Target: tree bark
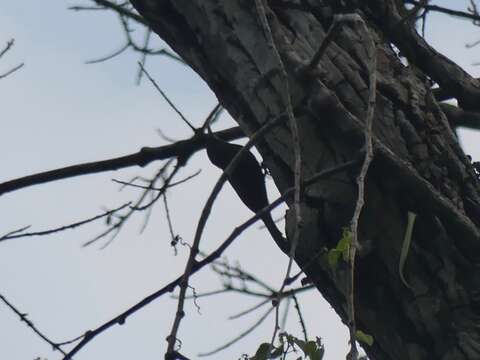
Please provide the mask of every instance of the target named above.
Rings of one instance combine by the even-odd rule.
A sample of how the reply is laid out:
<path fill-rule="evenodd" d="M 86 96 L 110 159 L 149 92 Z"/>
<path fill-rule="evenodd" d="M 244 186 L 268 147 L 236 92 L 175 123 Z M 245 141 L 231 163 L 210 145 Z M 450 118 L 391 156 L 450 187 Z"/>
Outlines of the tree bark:
<path fill-rule="evenodd" d="M 303 71 L 321 44 L 335 13 L 355 11 L 363 17 L 376 43 L 377 59 L 377 89 L 374 122 L 374 159 L 367 178 L 365 205 L 360 221 L 359 249 L 355 271 L 355 306 L 357 327 L 375 338 L 374 345 L 364 347 L 370 359 L 394 360 L 453 359 L 480 360 L 480 274 L 478 264 L 480 257 L 480 188 L 477 176 L 432 92 L 429 76 L 471 110 L 480 104 L 477 83 L 448 59 L 439 57 L 416 33 L 410 22 L 401 20 L 407 15 L 399 0 L 348 2 L 350 8 L 340 8 L 335 1 L 264 1 L 273 38 L 288 75 L 291 96 L 300 133 L 303 172 L 306 179 L 321 170 L 358 157 L 364 143 L 363 130 L 369 88 L 364 39 L 351 25 L 344 24 L 328 46 L 317 67 L 309 72 Z M 242 0 L 132 0 L 133 5 L 152 27 L 206 82 L 247 135 L 253 134 L 264 122 L 285 113 L 284 86 L 274 51 L 267 41 L 254 2 Z M 356 182 L 357 169 L 320 181 L 306 189 L 301 209 L 305 220 L 294 259 L 346 323 L 346 292 L 349 266 L 341 264 L 334 270 L 327 262 L 325 252 L 336 245 L 351 220 L 357 196 Z M 293 185 L 294 151 L 288 121 L 269 132 L 257 147 L 270 171 L 280 192 Z M 401 281 L 399 267 L 400 255 L 409 211 L 417 214 L 411 246 L 403 273 L 411 288 Z M 290 209 L 287 213 L 287 234 L 290 239 L 295 220 Z M 392 42 L 410 59 L 406 67 L 392 48 Z"/>

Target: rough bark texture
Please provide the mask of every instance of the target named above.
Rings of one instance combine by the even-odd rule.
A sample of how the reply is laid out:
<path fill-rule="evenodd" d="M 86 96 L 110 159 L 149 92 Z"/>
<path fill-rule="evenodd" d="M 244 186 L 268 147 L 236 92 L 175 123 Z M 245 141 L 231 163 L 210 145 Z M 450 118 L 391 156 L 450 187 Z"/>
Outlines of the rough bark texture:
<path fill-rule="evenodd" d="M 375 156 L 367 181 L 366 207 L 361 218 L 360 231 L 360 249 L 357 260 L 355 298 L 357 327 L 375 338 L 374 346 L 365 348 L 370 358 L 386 360 L 457 359 L 480 360 L 480 271 L 477 265 L 480 258 L 479 224 L 480 200 L 478 179 L 431 91 L 425 73 L 446 88 L 467 108 L 478 106 L 478 86 L 447 59 L 439 65 L 434 53 L 402 18 L 404 11 L 396 0 L 383 1 L 362 1 L 342 11 L 356 11 L 365 19 L 377 44 L 377 98 L 374 122 Z M 274 40 L 288 73 L 292 99 L 300 132 L 304 174 L 307 178 L 320 170 L 357 157 L 363 145 L 363 126 L 368 88 L 363 39 L 352 26 L 345 24 L 328 47 L 317 68 L 309 73 L 301 72 L 321 43 L 336 11 L 335 1 L 271 1 L 265 3 Z M 163 39 L 204 79 L 247 134 L 251 134 L 264 122 L 284 113 L 286 105 L 282 100 L 283 85 L 278 64 L 266 40 L 253 0 L 131 0 L 134 5 Z M 356 168 L 352 171 L 320 181 L 307 189 L 302 207 L 305 221 L 295 259 L 323 295 L 346 322 L 345 290 L 348 273 L 347 265 L 333 270 L 326 261 L 324 251 L 335 246 L 341 237 L 342 228 L 349 225 L 356 199 Z M 280 191 L 293 184 L 293 147 L 288 122 L 270 131 L 258 148 Z M 398 267 L 408 210 L 418 215 L 404 272 L 411 289 L 401 283 Z M 392 42 L 409 57 L 411 66 L 404 66 L 392 47 Z M 291 235 L 295 219 L 287 213 L 287 234 Z"/>

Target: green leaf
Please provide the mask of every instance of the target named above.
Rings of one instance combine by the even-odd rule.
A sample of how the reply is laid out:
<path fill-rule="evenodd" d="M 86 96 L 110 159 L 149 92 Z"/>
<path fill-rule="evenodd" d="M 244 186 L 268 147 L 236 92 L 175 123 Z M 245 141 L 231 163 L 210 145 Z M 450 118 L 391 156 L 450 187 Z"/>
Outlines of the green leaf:
<path fill-rule="evenodd" d="M 312 341 L 308 341 L 305 347 L 306 352 L 305 354 L 312 360 L 322 360 L 324 353 L 324 349 L 320 342 Z"/>
<path fill-rule="evenodd" d="M 324 351 L 322 346 L 319 347 L 319 344 L 315 341 L 308 341 L 306 342 L 297 338 L 293 337 L 292 339 L 295 344 L 304 352 L 305 356 L 312 360 L 322 360 Z"/>
<path fill-rule="evenodd" d="M 353 237 L 353 234 L 350 229 L 346 228 L 343 229 L 342 237 L 338 243 L 336 249 L 342 253 L 342 256 L 343 260 L 347 262 L 349 259 L 349 252 Z"/>
<path fill-rule="evenodd" d="M 341 255 L 341 252 L 340 252 L 335 249 L 332 249 L 328 251 L 327 255 L 327 259 L 328 263 L 332 268 L 336 268 L 337 265 Z"/>
<path fill-rule="evenodd" d="M 306 353 L 305 350 L 306 343 L 304 341 L 299 339 L 295 337 L 292 337 L 293 342 L 305 353 Z"/>
<path fill-rule="evenodd" d="M 268 358 L 269 353 L 270 349 L 270 343 L 262 343 L 258 348 L 254 356 L 248 360 L 267 360 Z"/>
<path fill-rule="evenodd" d="M 372 335 L 362 332 L 364 331 L 358 330 L 357 330 L 355 334 L 356 339 L 360 342 L 369 345 L 367 346 L 372 346 L 374 342 L 374 339 Z"/>
<path fill-rule="evenodd" d="M 344 262 L 349 262 L 349 257 L 350 247 L 353 237 L 353 235 L 350 229 L 344 227 L 342 237 L 337 244 L 335 248 L 329 250 L 327 254 L 327 260 L 330 266 L 334 268 L 338 265 L 339 260 L 341 256 Z"/>
<path fill-rule="evenodd" d="M 270 358 L 273 359 L 275 359 L 279 357 L 284 353 L 283 346 L 279 346 L 281 347 L 274 347 L 274 351 L 270 354 Z"/>

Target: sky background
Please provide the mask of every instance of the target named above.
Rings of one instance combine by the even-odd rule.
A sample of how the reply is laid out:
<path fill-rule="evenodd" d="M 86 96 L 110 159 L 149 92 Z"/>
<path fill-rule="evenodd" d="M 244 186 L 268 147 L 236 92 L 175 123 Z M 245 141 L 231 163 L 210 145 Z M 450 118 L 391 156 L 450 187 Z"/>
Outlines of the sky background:
<path fill-rule="evenodd" d="M 15 47 L 0 60 L 0 74 L 21 62 L 25 62 L 25 67 L 0 82 L 1 116 L 0 151 L 3 170 L 0 174 L 0 182 L 50 169 L 134 153 L 144 146 L 159 146 L 167 143 L 158 135 L 157 128 L 176 140 L 190 137 L 191 133 L 146 80 L 136 87 L 135 80 L 139 55 L 127 52 L 105 63 L 86 65 L 85 61 L 105 56 L 123 45 L 124 39 L 117 16 L 108 12 L 76 12 L 66 9 L 73 5 L 91 5 L 89 1 L 67 2 L 58 0 L 3 2 L 0 6 L 0 46 L 15 37 Z M 0 292 L 31 319 L 38 328 L 55 341 L 68 340 L 102 324 L 178 276 L 183 271 L 188 250 L 179 246 L 179 255 L 174 256 L 163 208 L 160 201 L 153 211 L 148 228 L 140 235 L 144 214 L 136 215 L 110 246 L 100 251 L 103 241 L 86 248 L 81 245 L 106 228 L 102 222 L 50 236 L 10 240 L 0 243 Z M 113 208 L 139 196 L 135 189 L 120 190 L 111 178 L 129 181 L 134 175 L 151 176 L 161 164 L 155 163 L 143 169 L 137 168 L 75 178 L 20 190 L 0 197 L 0 235 L 29 224 L 34 232 L 81 220 L 102 212 L 103 208 Z M 164 296 L 128 319 L 125 325 L 111 328 L 89 343 L 75 359 L 158 359 L 163 357 L 176 303 L 170 296 Z M 232 294 L 199 299 L 201 314 L 188 302 L 179 335 L 183 343 L 182 352 L 195 358 L 197 353 L 215 349 L 252 325 L 268 307 L 237 320 L 227 320 L 228 316 L 241 311 L 256 303 L 258 299 Z M 199 77 L 188 68 L 165 57 L 150 57 L 146 67 L 162 88 L 195 125 L 199 125 L 216 103 L 216 98 Z M 190 243 L 203 205 L 220 172 L 210 164 L 202 150 L 181 171 L 181 177 L 190 175 L 201 169 L 201 175 L 169 192 L 170 209 L 175 231 Z M 254 226 L 243 234 L 225 254 L 231 263 L 240 262 L 242 266 L 274 286 L 280 287 L 288 261 L 274 245 L 266 232 Z M 440 15 L 431 15 L 426 39 L 438 50 L 458 63 L 474 76 L 479 76 L 479 68 L 470 65 L 480 60 L 478 48 L 466 49 L 464 45 L 480 39 L 478 29 L 467 22 Z M 343 358 L 347 349 L 346 328 L 319 294 L 314 291 L 300 295 L 310 337 L 321 336 L 326 346 L 326 360 Z M 0 359 L 61 358 L 0 302 Z M 202 243 L 203 250 L 212 250 L 237 226 L 252 215 L 226 185 L 214 207 Z M 259 344 L 270 339 L 274 324 L 271 316 L 258 330 L 240 342 L 209 359 L 237 359 L 243 353 L 253 354 Z M 219 278 L 208 269 L 191 278 L 191 285 L 200 293 L 221 288 Z M 476 160 L 480 159 L 479 134 L 473 131 L 461 131 L 461 140 L 467 152 Z M 292 310 L 286 327 L 290 333 L 301 337 L 297 319 Z M 437 5 L 465 8 L 467 1 L 435 1 Z M 217 128 L 229 128 L 233 123 L 225 115 Z M 270 200 L 277 196 L 273 184 L 269 181 Z M 285 209 L 274 212 L 279 218 Z"/>

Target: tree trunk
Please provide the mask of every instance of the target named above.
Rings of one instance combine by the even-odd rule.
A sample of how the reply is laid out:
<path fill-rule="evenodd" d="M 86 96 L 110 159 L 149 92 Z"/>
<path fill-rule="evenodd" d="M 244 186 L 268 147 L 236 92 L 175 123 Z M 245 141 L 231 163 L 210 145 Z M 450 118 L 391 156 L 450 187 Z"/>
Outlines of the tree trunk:
<path fill-rule="evenodd" d="M 355 307 L 357 328 L 374 336 L 374 345 L 364 347 L 370 358 L 383 360 L 460 359 L 480 360 L 480 275 L 477 263 L 480 259 L 479 223 L 480 203 L 478 178 L 431 90 L 427 75 L 456 96 L 465 107 L 474 108 L 478 87 L 448 59 L 428 56 L 437 56 L 415 32 L 409 21 L 401 21 L 406 12 L 397 0 L 363 1 L 346 9 L 336 8 L 335 1 L 271 1 L 263 1 L 274 42 L 289 78 L 290 93 L 300 133 L 303 172 L 306 179 L 319 171 L 358 157 L 364 142 L 363 131 L 369 86 L 364 43 L 365 39 L 348 24 L 342 24 L 315 69 L 307 73 L 303 71 L 323 41 L 335 13 L 355 11 L 363 17 L 376 43 L 377 67 L 376 73 L 377 89 L 374 122 L 374 159 L 367 178 L 365 205 L 360 221 L 359 249 L 355 271 Z M 131 0 L 135 7 L 157 33 L 203 78 L 246 133 L 250 135 L 264 123 L 285 113 L 284 87 L 278 60 L 268 42 L 253 0 Z M 306 189 L 302 209 L 304 220 L 295 260 L 346 323 L 346 288 L 349 267 L 342 263 L 334 270 L 327 262 L 325 252 L 335 246 L 341 237 L 343 228 L 349 226 L 357 196 L 356 177 L 359 169 L 352 169 L 317 182 Z M 293 184 L 294 154 L 291 134 L 287 120 L 269 132 L 257 146 L 281 193 Z M 408 212 L 417 214 L 411 245 L 403 272 L 409 287 L 401 281 L 399 266 Z M 390 43 L 395 44 L 409 59 L 410 66 L 404 66 Z M 287 214 L 287 233 L 290 239 L 295 220 L 290 210 Z"/>

